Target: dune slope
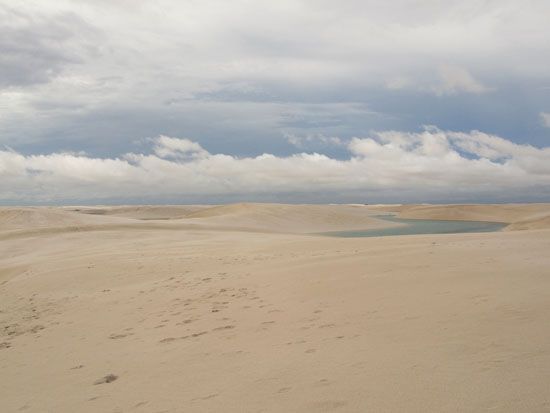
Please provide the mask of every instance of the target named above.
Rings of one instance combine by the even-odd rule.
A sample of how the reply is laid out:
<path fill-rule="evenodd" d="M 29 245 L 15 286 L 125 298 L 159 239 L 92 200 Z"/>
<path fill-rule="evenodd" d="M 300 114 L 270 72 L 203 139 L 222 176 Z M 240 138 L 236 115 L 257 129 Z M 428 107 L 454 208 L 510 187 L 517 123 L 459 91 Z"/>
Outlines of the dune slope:
<path fill-rule="evenodd" d="M 259 229 L 276 232 L 307 233 L 344 230 L 377 228 L 392 226 L 396 224 L 376 219 L 368 209 L 363 206 L 351 205 L 299 205 L 277 204 L 263 204 L 245 203 L 241 204 L 226 205 L 203 209 L 186 216 L 186 220 L 213 226 L 235 226 Z"/>
<path fill-rule="evenodd" d="M 511 224 L 506 230 L 535 229 L 543 229 L 550 228 L 550 204 L 488 204 L 486 205 L 406 205 L 370 207 L 371 210 L 397 212 L 400 218 L 427 219 L 456 220 L 488 221 L 493 222 L 501 222 Z"/>

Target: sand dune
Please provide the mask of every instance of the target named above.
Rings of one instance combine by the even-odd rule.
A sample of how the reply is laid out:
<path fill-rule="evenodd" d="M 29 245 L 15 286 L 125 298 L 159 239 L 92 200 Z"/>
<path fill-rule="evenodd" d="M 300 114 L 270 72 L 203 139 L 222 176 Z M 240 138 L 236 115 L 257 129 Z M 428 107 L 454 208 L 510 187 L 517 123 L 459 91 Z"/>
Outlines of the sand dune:
<path fill-rule="evenodd" d="M 180 225 L 182 229 L 190 228 L 246 230 L 286 233 L 308 233 L 389 227 L 397 224 L 378 219 L 376 216 L 383 212 L 395 212 L 401 218 L 469 220 L 500 222 L 511 224 L 506 230 L 539 229 L 550 228 L 550 204 L 471 205 L 385 205 L 375 206 L 353 205 L 299 205 L 243 203 L 219 206 L 194 205 L 188 206 L 114 206 L 92 207 L 29 207 L 25 208 L 11 207 L 0 208 L 0 230 L 15 230 L 57 228 L 59 233 L 64 228 L 71 230 L 96 228 L 101 229 L 113 225 L 129 227 L 133 225 L 143 225 L 150 220 L 151 228 L 156 229 L 164 221 L 171 220 L 170 229 Z"/>
<path fill-rule="evenodd" d="M 550 213 L 541 216 L 537 215 L 529 218 L 516 221 L 512 223 L 504 229 L 509 231 L 524 230 L 550 229 Z"/>
<path fill-rule="evenodd" d="M 333 238 L 292 233 L 381 224 L 371 216 L 388 207 L 239 204 L 185 212 L 183 219 L 178 208 L 146 207 L 96 215 L 60 208 L 0 208 L 0 367 L 4 379 L 0 386 L 0 411 L 13 412 L 270 412 L 293 411 L 308 412 L 545 411 L 550 404 L 547 386 L 550 367 L 550 332 L 547 327 L 550 308 L 550 230 L 527 230 L 476 234 L 421 235 L 378 238 Z M 410 211 L 432 217 L 466 216 L 490 219 L 546 220 L 544 205 L 503 207 L 471 206 L 443 207 L 413 207 Z M 1 237 L 19 230 L 19 237 Z"/>
<path fill-rule="evenodd" d="M 373 210 L 397 212 L 399 217 L 403 218 L 424 219 L 459 220 L 465 220 L 499 222 L 511 224 L 506 230 L 533 229 L 543 229 L 550 228 L 550 204 L 493 204 L 491 205 L 400 205 L 368 207 Z"/>
<path fill-rule="evenodd" d="M 144 220 L 180 219 L 188 215 L 189 214 L 204 208 L 209 208 L 209 206 L 193 205 L 174 205 L 172 206 L 116 206 L 94 207 L 84 207 L 68 208 L 68 209 L 88 214 L 99 215 L 118 216 Z"/>
<path fill-rule="evenodd" d="M 174 206 L 70 207 L 58 208 L 54 207 L 0 208 L 0 230 L 71 226 L 130 223 L 136 221 L 152 221 L 175 220 L 175 224 L 188 223 L 212 228 L 237 228 L 258 229 L 276 232 L 313 232 L 362 228 L 371 228 L 393 225 L 372 217 L 372 213 L 364 207 L 347 205 L 301 205 L 244 203 L 220 206 Z"/>
<path fill-rule="evenodd" d="M 100 223 L 114 223 L 119 221 L 107 218 L 109 217 L 96 217 L 83 214 L 75 211 L 65 210 L 63 208 L 51 207 L 0 207 L 0 231 L 6 230 L 25 229 L 33 228 L 32 229 L 52 227 L 77 226 L 94 225 Z"/>
<path fill-rule="evenodd" d="M 237 226 L 245 228 L 253 228 L 276 232 L 299 233 L 308 233 L 345 230 L 378 228 L 392 226 L 396 224 L 376 219 L 370 211 L 363 206 L 351 205 L 299 205 L 277 204 L 263 204 L 246 203 L 240 204 L 226 205 L 203 209 L 186 216 L 186 220 L 208 225 L 223 226 Z"/>

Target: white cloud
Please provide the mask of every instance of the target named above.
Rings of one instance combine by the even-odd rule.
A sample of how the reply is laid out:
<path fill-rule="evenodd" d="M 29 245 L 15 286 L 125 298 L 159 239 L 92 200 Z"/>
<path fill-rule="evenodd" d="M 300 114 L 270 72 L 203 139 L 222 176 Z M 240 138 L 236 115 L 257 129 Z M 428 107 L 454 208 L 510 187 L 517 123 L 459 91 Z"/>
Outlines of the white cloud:
<path fill-rule="evenodd" d="M 454 65 L 440 65 L 434 72 L 435 76 L 424 77 L 414 81 L 410 77 L 402 76 L 396 76 L 386 81 L 386 87 L 390 90 L 403 90 L 405 89 L 431 93 L 441 96 L 446 95 L 452 95 L 464 93 L 479 94 L 488 92 L 494 89 L 484 85 L 478 80 L 465 68 Z"/>
<path fill-rule="evenodd" d="M 421 133 L 409 133 L 390 131 L 376 133 L 366 138 L 354 138 L 347 145 L 350 155 L 348 159 L 340 160 L 316 153 L 301 153 L 286 157 L 265 154 L 255 157 L 240 157 L 208 153 L 198 144 L 189 140 L 161 136 L 153 140 L 153 154 L 130 153 L 120 158 L 101 159 L 67 153 L 57 153 L 45 155 L 25 155 L 9 150 L 0 151 L 0 193 L 4 202 L 26 202 L 89 199 L 135 198 L 157 200 L 163 197 L 215 196 L 219 199 L 239 194 L 243 196 L 285 193 L 299 193 L 304 200 L 308 195 L 322 193 L 335 200 L 344 194 L 360 197 L 375 196 L 382 191 L 400 200 L 463 197 L 496 197 L 513 194 L 519 197 L 536 193 L 544 198 L 550 196 L 550 147 L 542 149 L 513 143 L 500 137 L 476 131 L 465 133 L 440 130 L 434 127 L 428 127 Z"/>
<path fill-rule="evenodd" d="M 405 89 L 409 88 L 413 86 L 413 82 L 408 78 L 404 76 L 396 76 L 386 81 L 386 87 L 391 90 L 398 90 Z"/>
<path fill-rule="evenodd" d="M 298 135 L 291 133 L 286 133 L 284 136 L 287 141 L 294 146 L 298 148 L 307 148 L 310 146 L 322 145 L 323 146 L 339 146 L 343 144 L 342 140 L 338 137 L 330 136 L 326 136 L 322 134 L 316 134 Z"/>
<path fill-rule="evenodd" d="M 439 85 L 435 86 L 433 89 L 436 94 L 440 95 L 462 93 L 460 92 L 478 94 L 486 92 L 492 89 L 485 86 L 477 80 L 465 69 L 461 67 L 450 65 L 444 65 L 439 68 L 438 72 L 441 81 Z"/>
<path fill-rule="evenodd" d="M 177 159 L 184 158 L 196 158 L 208 156 L 208 152 L 203 149 L 199 144 L 188 139 L 180 139 L 161 135 L 153 140 L 155 144 L 153 150 L 156 155 L 162 158 L 168 158 L 172 157 Z"/>
<path fill-rule="evenodd" d="M 550 113 L 542 112 L 540 114 L 541 121 L 543 125 L 544 126 L 550 128 Z"/>

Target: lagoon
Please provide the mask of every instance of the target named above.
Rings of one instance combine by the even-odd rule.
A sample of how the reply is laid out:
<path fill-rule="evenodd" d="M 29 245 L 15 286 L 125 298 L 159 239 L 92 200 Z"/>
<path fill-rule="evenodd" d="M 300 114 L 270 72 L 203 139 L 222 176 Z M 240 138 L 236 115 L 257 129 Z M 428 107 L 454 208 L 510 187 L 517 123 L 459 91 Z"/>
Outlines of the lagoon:
<path fill-rule="evenodd" d="M 493 232 L 503 229 L 508 224 L 499 222 L 474 221 L 442 220 L 410 219 L 399 218 L 391 215 L 375 216 L 377 218 L 401 224 L 403 225 L 387 228 L 363 230 L 325 232 L 324 235 L 339 237 L 375 237 L 405 235 L 432 234 L 470 233 Z"/>

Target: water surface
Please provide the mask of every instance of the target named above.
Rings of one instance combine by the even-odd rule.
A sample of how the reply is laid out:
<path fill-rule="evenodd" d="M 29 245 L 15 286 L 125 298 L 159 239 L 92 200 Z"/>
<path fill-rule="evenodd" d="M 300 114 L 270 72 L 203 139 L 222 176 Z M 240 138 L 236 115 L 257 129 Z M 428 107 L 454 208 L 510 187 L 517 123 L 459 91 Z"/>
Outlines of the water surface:
<path fill-rule="evenodd" d="M 490 232 L 499 231 L 508 224 L 497 222 L 475 221 L 441 220 L 411 219 L 399 218 L 389 215 L 375 217 L 380 219 L 402 224 L 401 226 L 395 227 L 364 230 L 342 231 L 326 232 L 325 235 L 340 237 L 372 237 L 421 234 L 440 234 L 463 233 L 471 233 Z"/>

